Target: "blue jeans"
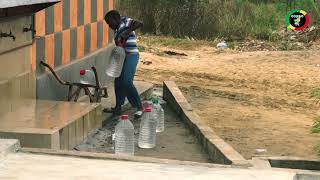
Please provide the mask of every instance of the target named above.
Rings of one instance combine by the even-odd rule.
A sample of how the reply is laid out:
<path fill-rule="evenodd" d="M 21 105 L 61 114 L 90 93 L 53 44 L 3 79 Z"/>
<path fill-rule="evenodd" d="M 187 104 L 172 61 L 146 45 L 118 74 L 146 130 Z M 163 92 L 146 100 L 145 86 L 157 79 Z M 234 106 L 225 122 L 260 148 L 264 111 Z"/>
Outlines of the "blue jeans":
<path fill-rule="evenodd" d="M 132 107 L 137 108 L 141 108 L 142 106 L 139 94 L 136 88 L 133 83 L 133 81 L 136 70 L 137 65 L 139 61 L 139 55 L 138 53 L 130 54 L 131 53 L 127 54 L 125 59 L 120 77 L 116 78 L 114 82 L 116 99 L 116 106 L 119 107 L 124 104 L 126 96 L 128 100 Z"/>

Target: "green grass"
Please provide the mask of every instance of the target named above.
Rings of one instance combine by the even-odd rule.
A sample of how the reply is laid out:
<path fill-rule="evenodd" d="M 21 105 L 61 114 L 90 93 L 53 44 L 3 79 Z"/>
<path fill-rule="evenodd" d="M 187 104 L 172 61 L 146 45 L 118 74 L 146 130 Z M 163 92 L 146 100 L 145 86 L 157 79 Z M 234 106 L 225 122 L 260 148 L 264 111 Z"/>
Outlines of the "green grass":
<path fill-rule="evenodd" d="M 318 154 L 320 157 L 320 143 L 315 146 L 315 150 Z"/>
<path fill-rule="evenodd" d="M 185 38 L 178 38 L 162 36 L 158 36 L 144 35 L 145 36 L 140 36 L 139 43 L 143 48 L 144 46 L 149 47 L 156 46 L 180 49 L 185 50 L 194 50 L 202 46 L 215 46 L 217 42 L 213 41 L 199 40 L 193 40 Z"/>
<path fill-rule="evenodd" d="M 206 0 L 202 1 L 192 0 L 181 0 L 177 1 L 167 0 L 117 0 L 117 8 L 124 14 L 142 20 L 145 25 L 142 29 L 143 33 L 176 37 L 180 39 L 162 41 L 158 42 L 156 39 L 154 43 L 158 43 L 162 45 L 177 45 L 184 48 L 189 48 L 190 43 L 185 41 L 184 36 L 193 37 L 197 39 L 212 40 L 219 38 L 223 38 L 229 41 L 240 41 L 248 38 L 252 38 L 276 42 L 281 39 L 276 32 L 286 27 L 285 17 L 288 11 L 293 9 L 288 9 L 285 0 L 273 1 L 236 0 Z M 320 21 L 320 3 L 314 3 L 313 0 L 295 0 L 295 9 L 302 9 L 308 12 L 312 18 L 311 26 L 317 26 Z M 285 43 L 283 49 L 291 49 Z"/>
<path fill-rule="evenodd" d="M 312 97 L 315 98 L 320 99 L 320 88 L 317 88 L 313 90 L 311 94 Z"/>
<path fill-rule="evenodd" d="M 320 117 L 317 117 L 314 122 L 312 129 L 312 133 L 320 133 Z M 315 151 L 320 155 L 320 143 L 315 146 Z"/>
<path fill-rule="evenodd" d="M 312 133 L 320 133 L 320 117 L 317 117 L 314 122 L 312 129 Z"/>

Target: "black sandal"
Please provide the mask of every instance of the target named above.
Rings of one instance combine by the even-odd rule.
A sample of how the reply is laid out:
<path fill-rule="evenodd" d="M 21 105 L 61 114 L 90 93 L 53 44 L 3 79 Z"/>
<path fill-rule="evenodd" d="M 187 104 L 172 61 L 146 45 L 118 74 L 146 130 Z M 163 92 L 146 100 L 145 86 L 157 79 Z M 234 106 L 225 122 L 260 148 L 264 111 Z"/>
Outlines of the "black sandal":
<path fill-rule="evenodd" d="M 107 108 L 103 109 L 103 112 L 106 113 L 112 113 L 114 115 L 121 115 L 121 108 Z"/>
<path fill-rule="evenodd" d="M 134 118 L 136 119 L 140 119 L 144 113 L 143 110 L 139 110 L 134 113 Z"/>

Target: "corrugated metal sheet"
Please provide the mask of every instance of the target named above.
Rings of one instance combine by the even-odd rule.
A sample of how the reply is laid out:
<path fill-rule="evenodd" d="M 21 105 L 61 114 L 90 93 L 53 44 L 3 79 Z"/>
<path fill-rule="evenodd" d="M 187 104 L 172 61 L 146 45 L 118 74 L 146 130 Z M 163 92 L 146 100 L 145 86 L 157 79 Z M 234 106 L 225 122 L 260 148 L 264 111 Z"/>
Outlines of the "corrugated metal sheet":
<path fill-rule="evenodd" d="M 61 1 L 57 0 L 0 0 L 0 20 L 6 19 L 12 17 L 28 15 L 35 13 L 52 5 Z"/>
<path fill-rule="evenodd" d="M 46 4 L 51 5 L 49 4 L 60 2 L 59 0 L 0 0 L 0 8 L 9 8 L 23 6 L 38 5 L 42 4 Z"/>

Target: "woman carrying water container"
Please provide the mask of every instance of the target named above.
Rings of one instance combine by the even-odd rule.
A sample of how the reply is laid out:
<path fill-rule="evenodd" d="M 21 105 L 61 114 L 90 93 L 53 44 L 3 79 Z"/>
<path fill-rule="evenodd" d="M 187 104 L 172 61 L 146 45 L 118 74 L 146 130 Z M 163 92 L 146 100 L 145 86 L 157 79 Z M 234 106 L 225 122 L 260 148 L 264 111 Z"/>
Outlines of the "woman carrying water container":
<path fill-rule="evenodd" d="M 137 65 L 139 61 L 139 51 L 137 45 L 135 30 L 143 26 L 143 23 L 132 19 L 127 17 L 121 17 L 120 13 L 115 10 L 110 10 L 105 16 L 105 21 L 114 32 L 115 38 L 115 42 L 116 46 L 120 46 L 124 48 L 126 56 L 123 65 L 122 71 L 120 77 L 115 78 L 114 84 L 116 99 L 116 105 L 114 108 L 106 109 L 102 110 L 107 113 L 111 113 L 116 116 L 121 115 L 121 108 L 125 101 L 126 96 L 132 107 L 138 110 L 134 113 L 135 118 L 140 118 L 143 113 L 143 108 L 139 94 L 136 88 L 133 83 L 133 81 L 136 70 Z"/>

